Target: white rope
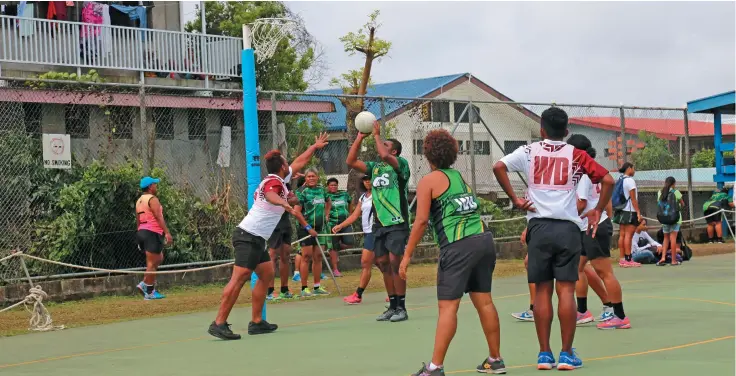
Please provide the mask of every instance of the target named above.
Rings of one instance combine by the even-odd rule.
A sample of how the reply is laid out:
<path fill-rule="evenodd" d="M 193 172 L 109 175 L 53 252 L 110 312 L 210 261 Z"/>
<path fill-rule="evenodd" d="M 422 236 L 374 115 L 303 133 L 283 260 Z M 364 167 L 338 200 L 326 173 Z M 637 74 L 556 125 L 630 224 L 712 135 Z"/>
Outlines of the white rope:
<path fill-rule="evenodd" d="M 63 325 L 53 325 L 53 321 L 47 309 L 43 304 L 43 300 L 49 297 L 40 286 L 30 287 L 29 293 L 23 300 L 0 311 L 0 313 L 10 310 L 18 306 L 23 305 L 24 307 L 31 315 L 29 322 L 29 330 L 38 331 L 43 331 L 60 330 L 66 327 Z"/>
<path fill-rule="evenodd" d="M 724 210 L 726 209 L 722 209 L 718 211 L 705 216 L 693 219 L 687 220 L 683 220 L 682 223 L 686 223 L 699 221 L 707 218 L 713 216 L 718 215 L 724 212 L 728 212 L 733 213 L 732 211 Z M 642 218 L 643 218 L 649 221 L 653 221 L 660 222 L 655 218 L 650 218 L 642 216 Z"/>
<path fill-rule="evenodd" d="M 165 274 L 186 273 L 214 269 L 229 266 L 234 264 L 234 262 L 229 262 L 212 266 L 191 269 L 159 271 L 152 272 L 146 271 L 138 271 L 122 270 L 98 268 L 65 263 L 38 257 L 19 252 L 16 255 L 30 259 L 57 265 L 91 271 L 97 271 L 116 274 L 158 275 Z"/>

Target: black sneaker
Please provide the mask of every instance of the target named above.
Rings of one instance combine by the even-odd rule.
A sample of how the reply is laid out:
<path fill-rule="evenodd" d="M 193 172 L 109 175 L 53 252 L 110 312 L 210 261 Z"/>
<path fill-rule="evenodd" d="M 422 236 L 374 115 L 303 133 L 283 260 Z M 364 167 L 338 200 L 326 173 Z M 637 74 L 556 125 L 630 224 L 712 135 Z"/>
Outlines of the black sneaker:
<path fill-rule="evenodd" d="M 443 376 L 445 375 L 444 370 L 443 368 L 438 368 L 432 371 L 429 371 L 427 366 L 424 362 L 421 369 L 412 375 L 413 376 Z"/>
<path fill-rule="evenodd" d="M 387 310 L 376 318 L 376 321 L 390 321 L 391 317 L 394 316 L 394 315 L 396 311 L 390 308 L 387 309 Z"/>
<path fill-rule="evenodd" d="M 480 373 L 499 374 L 505 374 L 506 372 L 505 365 L 502 359 L 498 359 L 492 362 L 486 357 L 482 364 L 477 367 L 476 371 Z"/>
<path fill-rule="evenodd" d="M 220 325 L 218 325 L 213 321 L 208 330 L 208 333 L 213 336 L 219 338 L 223 340 L 237 340 L 241 339 L 241 335 L 233 333 L 230 328 L 231 325 L 226 322 Z"/>
<path fill-rule="evenodd" d="M 401 308 L 398 308 L 398 309 L 394 311 L 394 315 L 391 316 L 390 321 L 393 322 L 399 322 L 408 320 L 408 314 L 406 310 Z"/>
<path fill-rule="evenodd" d="M 724 238 L 717 238 L 715 241 L 715 243 L 719 244 L 723 244 L 725 243 L 723 239 Z"/>
<path fill-rule="evenodd" d="M 271 324 L 264 320 L 258 323 L 250 322 L 248 326 L 248 334 L 251 335 L 265 334 L 274 332 L 278 329 L 278 325 L 274 324 Z"/>

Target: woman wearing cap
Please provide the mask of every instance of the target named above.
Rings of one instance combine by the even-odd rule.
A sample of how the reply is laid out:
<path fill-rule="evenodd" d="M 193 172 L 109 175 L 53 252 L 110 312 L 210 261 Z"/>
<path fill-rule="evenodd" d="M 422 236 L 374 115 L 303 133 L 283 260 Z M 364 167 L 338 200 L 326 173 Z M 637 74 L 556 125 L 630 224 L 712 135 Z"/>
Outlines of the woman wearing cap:
<path fill-rule="evenodd" d="M 140 184 L 143 193 L 136 203 L 136 214 L 138 229 L 136 236 L 136 240 L 139 250 L 144 251 L 146 255 L 146 272 L 155 272 L 163 260 L 163 255 L 162 253 L 164 244 L 171 244 L 173 239 L 166 225 L 163 215 L 163 209 L 160 202 L 156 196 L 157 190 L 157 184 L 161 181 L 148 176 L 141 179 Z M 156 274 L 145 274 L 143 280 L 137 286 L 144 295 L 145 300 L 163 299 L 165 296 L 156 291 L 155 286 Z"/>
<path fill-rule="evenodd" d="M 374 238 L 372 232 L 373 221 L 372 210 L 372 186 L 370 178 L 367 174 L 362 177 L 363 186 L 365 191 L 360 197 L 359 201 L 351 215 L 346 220 L 332 228 L 332 233 L 336 234 L 353 223 L 360 217 L 362 220 L 362 228 L 364 235 L 364 243 L 361 258 L 361 271 L 359 285 L 355 293 L 343 299 L 347 304 L 358 304 L 362 302 L 362 295 L 370 281 L 371 275 L 371 269 L 374 262 L 374 255 L 373 250 Z"/>

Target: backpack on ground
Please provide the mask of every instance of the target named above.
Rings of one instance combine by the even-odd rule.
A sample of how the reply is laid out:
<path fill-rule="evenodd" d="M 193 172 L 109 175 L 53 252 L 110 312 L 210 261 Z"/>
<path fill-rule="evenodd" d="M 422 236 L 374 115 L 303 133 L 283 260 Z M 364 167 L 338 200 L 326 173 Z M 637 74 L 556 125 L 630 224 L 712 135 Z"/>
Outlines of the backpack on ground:
<path fill-rule="evenodd" d="M 627 206 L 628 202 L 625 196 L 624 187 L 623 183 L 626 177 L 627 176 L 621 176 L 615 184 L 612 196 L 612 205 L 613 209 L 618 211 L 623 209 Z"/>
<path fill-rule="evenodd" d="M 678 223 L 680 216 L 679 207 L 677 200 L 675 196 L 675 192 L 671 190 L 668 192 L 666 197 L 661 199 L 657 201 L 658 206 L 657 215 L 657 219 L 661 224 L 666 225 L 673 225 Z"/>

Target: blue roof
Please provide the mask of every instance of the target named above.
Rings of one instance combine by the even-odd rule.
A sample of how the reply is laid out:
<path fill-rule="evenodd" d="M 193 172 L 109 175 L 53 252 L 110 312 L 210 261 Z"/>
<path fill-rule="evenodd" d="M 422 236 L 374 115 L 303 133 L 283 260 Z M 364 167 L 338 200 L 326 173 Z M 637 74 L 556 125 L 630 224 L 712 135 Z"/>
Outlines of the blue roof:
<path fill-rule="evenodd" d="M 723 114 L 734 114 L 736 107 L 736 92 L 734 91 L 719 94 L 708 97 L 690 101 L 687 104 L 688 112 L 693 113 L 713 113 L 717 111 Z"/>
<path fill-rule="evenodd" d="M 460 73 L 451 75 L 395 82 L 379 84 L 369 86 L 366 95 L 373 96 L 416 98 L 422 97 L 468 74 L 469 73 Z M 338 99 L 334 97 L 322 97 L 309 95 L 299 99 L 304 100 L 311 100 L 330 101 L 334 103 L 336 111 L 333 113 L 324 113 L 316 116 L 325 123 L 327 131 L 343 131 L 347 129 L 345 120 L 346 118 L 346 109 Z M 410 103 L 410 100 L 387 99 L 384 103 L 384 112 L 388 114 Z M 365 110 L 373 113 L 377 119 L 381 119 L 381 111 L 380 100 L 376 99 L 366 99 L 364 103 Z M 330 89 L 328 90 L 310 91 L 309 94 L 326 94 L 335 95 L 343 93 L 341 89 Z"/>

